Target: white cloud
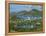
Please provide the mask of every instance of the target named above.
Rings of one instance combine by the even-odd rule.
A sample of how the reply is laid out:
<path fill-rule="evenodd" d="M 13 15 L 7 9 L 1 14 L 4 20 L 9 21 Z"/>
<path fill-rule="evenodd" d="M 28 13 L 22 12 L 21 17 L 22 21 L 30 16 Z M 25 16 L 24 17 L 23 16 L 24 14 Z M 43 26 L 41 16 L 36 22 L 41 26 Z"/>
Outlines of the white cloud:
<path fill-rule="evenodd" d="M 42 11 L 42 6 L 38 5 L 40 6 L 36 5 L 38 6 L 35 5 L 31 7 L 37 9 L 40 11 Z"/>
<path fill-rule="evenodd" d="M 28 11 L 32 10 L 31 7 L 32 9 L 32 5 L 23 5 L 25 6 L 24 10 Z"/>
<path fill-rule="evenodd" d="M 25 8 L 21 10 L 24 10 L 29 11 L 35 8 L 36 9 L 40 11 L 42 11 L 42 6 L 38 5 L 37 6 L 35 5 L 24 5 L 25 7 Z"/>

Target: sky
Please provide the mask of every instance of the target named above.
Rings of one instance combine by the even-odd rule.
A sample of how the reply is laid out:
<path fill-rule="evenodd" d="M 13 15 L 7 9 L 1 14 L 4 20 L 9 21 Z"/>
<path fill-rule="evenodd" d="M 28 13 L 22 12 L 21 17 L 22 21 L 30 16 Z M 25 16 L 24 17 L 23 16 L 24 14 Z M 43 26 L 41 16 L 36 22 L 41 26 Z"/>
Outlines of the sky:
<path fill-rule="evenodd" d="M 33 9 L 38 9 L 36 10 L 42 11 L 42 6 L 38 5 L 22 5 L 14 4 L 10 4 L 10 12 L 16 12 L 25 11 L 23 10 L 29 11 Z"/>

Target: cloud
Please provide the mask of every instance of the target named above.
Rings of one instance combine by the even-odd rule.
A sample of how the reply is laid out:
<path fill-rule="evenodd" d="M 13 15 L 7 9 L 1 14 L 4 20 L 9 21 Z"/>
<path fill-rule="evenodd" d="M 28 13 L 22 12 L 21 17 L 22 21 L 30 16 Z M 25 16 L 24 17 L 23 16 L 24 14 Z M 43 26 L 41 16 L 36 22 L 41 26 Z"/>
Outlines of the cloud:
<path fill-rule="evenodd" d="M 23 10 L 29 11 L 33 9 L 31 9 L 32 7 L 32 5 L 24 5 L 25 8 Z"/>
<path fill-rule="evenodd" d="M 20 9 L 23 10 L 29 11 L 33 9 L 38 9 L 36 10 L 42 11 L 42 6 L 38 5 L 23 5 L 25 8 Z"/>
<path fill-rule="evenodd" d="M 42 11 L 42 6 L 39 5 L 35 6 L 37 5 L 33 5 L 32 8 L 33 10 L 34 8 L 40 11 Z"/>

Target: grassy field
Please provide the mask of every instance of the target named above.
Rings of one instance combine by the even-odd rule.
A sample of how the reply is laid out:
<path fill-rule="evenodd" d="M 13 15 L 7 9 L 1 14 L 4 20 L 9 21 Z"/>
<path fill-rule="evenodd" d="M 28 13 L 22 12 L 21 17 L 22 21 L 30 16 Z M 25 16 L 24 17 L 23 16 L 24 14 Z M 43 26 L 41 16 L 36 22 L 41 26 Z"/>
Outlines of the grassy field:
<path fill-rule="evenodd" d="M 29 20 L 17 19 L 16 20 L 11 17 L 10 20 L 11 18 L 10 23 L 10 32 L 17 32 L 15 31 L 20 32 L 37 32 L 42 31 L 42 26 L 43 28 L 42 23 L 42 19 L 33 20 L 31 19 Z M 16 23 L 15 24 L 15 22 L 16 22 Z"/>

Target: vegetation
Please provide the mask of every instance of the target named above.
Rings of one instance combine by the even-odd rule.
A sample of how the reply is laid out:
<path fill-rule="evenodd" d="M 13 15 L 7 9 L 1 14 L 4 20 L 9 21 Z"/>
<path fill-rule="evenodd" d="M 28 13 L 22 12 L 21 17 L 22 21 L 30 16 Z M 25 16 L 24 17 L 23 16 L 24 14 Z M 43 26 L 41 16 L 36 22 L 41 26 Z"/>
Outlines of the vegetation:
<path fill-rule="evenodd" d="M 10 16 L 10 32 L 14 32 L 15 31 L 15 32 L 39 32 L 39 31 L 42 31 L 43 25 L 42 25 L 42 17 L 41 14 L 39 14 L 41 12 L 35 9 L 33 9 L 32 12 L 30 11 L 29 12 L 23 12 L 21 11 L 21 14 L 19 14 L 20 12 L 14 15 L 11 14 L 12 16 Z M 34 17 L 33 19 L 30 17 L 30 19 L 28 17 L 25 18 L 25 17 L 23 18 L 23 17 L 19 17 L 19 16 L 32 16 Z M 36 16 L 39 16 L 38 18 L 35 18 Z M 17 16 L 18 16 L 18 17 Z M 40 18 L 41 17 L 41 18 Z M 35 19 L 34 18 L 35 18 Z M 38 18 L 39 18 L 39 19 Z"/>

